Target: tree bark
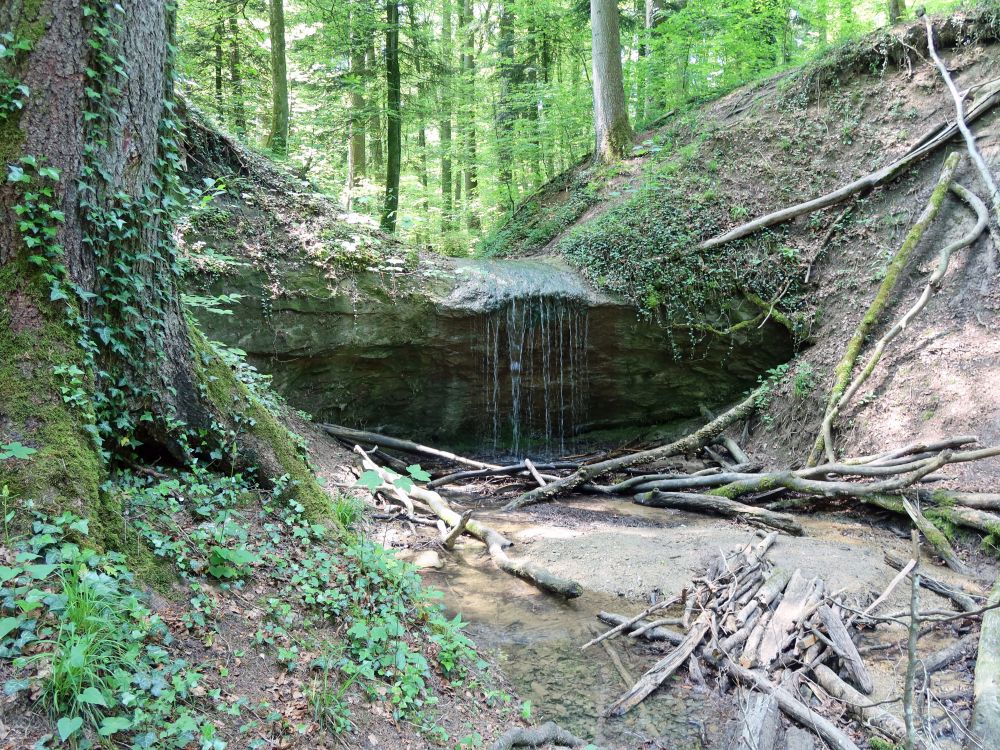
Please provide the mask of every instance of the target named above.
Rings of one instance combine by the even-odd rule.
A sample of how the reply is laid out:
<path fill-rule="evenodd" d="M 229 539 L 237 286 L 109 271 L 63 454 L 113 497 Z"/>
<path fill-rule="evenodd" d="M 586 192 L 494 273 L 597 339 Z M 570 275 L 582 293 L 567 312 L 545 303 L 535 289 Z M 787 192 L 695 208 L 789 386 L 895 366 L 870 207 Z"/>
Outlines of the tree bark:
<path fill-rule="evenodd" d="M 233 100 L 232 118 L 234 130 L 238 136 L 243 137 L 246 133 L 247 125 L 245 109 L 240 42 L 239 23 L 235 14 L 231 13 L 228 18 L 228 23 L 230 35 L 230 46 L 229 69 Z"/>
<path fill-rule="evenodd" d="M 393 233 L 396 227 L 399 202 L 399 192 L 401 161 L 401 86 L 398 47 L 399 39 L 399 9 L 398 0 L 386 0 L 386 70 L 387 92 L 387 165 L 384 208 L 381 223 L 382 228 Z"/>
<path fill-rule="evenodd" d="M 627 153 L 632 143 L 632 131 L 628 119 L 624 93 L 617 0 L 591 0 L 593 87 L 595 138 L 595 160 L 604 163 L 616 162 Z"/>
<path fill-rule="evenodd" d="M 452 68 L 452 0 L 445 0 L 442 10 L 441 55 L 443 60 L 441 81 L 439 85 L 439 117 L 440 159 L 440 185 L 442 202 L 441 225 L 442 232 L 447 232 L 451 230 L 454 210 L 453 199 L 452 139 L 452 105 L 450 87 Z"/>
<path fill-rule="evenodd" d="M 169 66 L 172 16 L 161 0 L 130 0 L 127 11 L 108 3 L 86 16 L 77 0 L 46 0 L 36 4 L 6 3 L 0 6 L 0 28 L 35 28 L 32 48 L 19 63 L 17 74 L 32 93 L 21 112 L 0 124 L 4 132 L 17 134 L 13 163 L 23 156 L 24 181 L 4 183 L 0 193 L 0 442 L 18 441 L 37 450 L 30 462 L 0 462 L 0 484 L 53 510 L 65 508 L 101 519 L 97 542 L 109 544 L 123 532 L 121 509 L 99 489 L 111 461 L 130 458 L 140 444 L 146 456 L 167 455 L 184 462 L 197 455 L 205 462 L 258 466 L 262 478 L 289 472 L 318 505 L 327 498 L 290 445 L 284 459 L 262 431 L 280 429 L 272 414 L 251 399 L 203 338 L 189 326 L 181 307 L 171 218 L 182 199 L 176 174 L 179 165 L 178 134 Z M 13 219 L 27 211 L 52 229 L 52 238 L 28 248 L 30 232 Z M 72 366 L 80 373 L 71 404 L 63 397 L 68 383 L 52 370 Z M 60 214 L 41 216 L 32 194 L 48 189 Z M 232 414 L 239 408 L 244 419 L 238 427 Z"/>
<path fill-rule="evenodd" d="M 265 146 L 277 155 L 285 155 L 287 151 L 289 128 L 289 102 L 285 38 L 284 0 L 270 0 L 270 49 L 272 80 L 272 105 L 270 129 Z"/>

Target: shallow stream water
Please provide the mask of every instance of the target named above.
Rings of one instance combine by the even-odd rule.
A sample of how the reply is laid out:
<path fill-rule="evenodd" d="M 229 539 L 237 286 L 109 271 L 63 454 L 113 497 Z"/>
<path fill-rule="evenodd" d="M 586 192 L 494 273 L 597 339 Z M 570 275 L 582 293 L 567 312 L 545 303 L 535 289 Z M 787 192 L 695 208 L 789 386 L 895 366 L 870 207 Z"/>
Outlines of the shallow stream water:
<path fill-rule="evenodd" d="M 564 603 L 510 576 L 498 575 L 479 547 L 470 544 L 453 557 L 445 570 L 424 573 L 427 583 L 443 592 L 447 608 L 470 622 L 467 631 L 480 648 L 492 653 L 522 700 L 532 702 L 532 723 L 553 720 L 574 733 L 608 748 L 660 747 L 673 749 L 718 748 L 726 716 L 724 703 L 708 692 L 690 685 L 684 676 L 678 676 L 623 718 L 604 718 L 607 709 L 642 673 L 665 653 L 668 646 L 619 638 L 581 650 L 580 646 L 608 628 L 595 617 L 600 610 L 632 614 L 644 604 L 608 593 L 586 591 L 581 598 Z"/>

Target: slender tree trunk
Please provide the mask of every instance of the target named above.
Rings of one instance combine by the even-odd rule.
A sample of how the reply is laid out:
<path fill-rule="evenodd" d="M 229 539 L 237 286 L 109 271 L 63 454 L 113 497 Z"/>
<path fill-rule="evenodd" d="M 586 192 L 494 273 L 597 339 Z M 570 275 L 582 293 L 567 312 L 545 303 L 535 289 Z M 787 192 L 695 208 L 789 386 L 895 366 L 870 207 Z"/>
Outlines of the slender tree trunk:
<path fill-rule="evenodd" d="M 289 101 L 285 41 L 284 0 L 270 0 L 270 34 L 272 85 L 272 106 L 270 130 L 265 146 L 276 154 L 284 156 L 287 152 L 289 125 Z"/>
<path fill-rule="evenodd" d="M 595 161 L 607 163 L 621 159 L 628 151 L 632 142 L 632 131 L 628 119 L 624 94 L 617 0 L 591 0 L 592 45 L 595 139 Z"/>
<path fill-rule="evenodd" d="M 396 228 L 398 209 L 401 160 L 401 84 L 398 49 L 399 35 L 399 9 L 398 0 L 386 0 L 386 41 L 385 50 L 387 94 L 387 166 L 384 208 L 381 223 L 382 228 L 393 233 Z"/>
<path fill-rule="evenodd" d="M 214 64 L 214 95 L 215 99 L 216 115 L 221 121 L 224 116 L 223 73 L 224 65 L 223 40 L 225 33 L 225 29 L 221 17 L 215 24 L 213 36 Z"/>
<path fill-rule="evenodd" d="M 891 26 L 898 23 L 901 17 L 901 8 L 902 4 L 901 0 L 888 0 L 888 21 Z"/>
<path fill-rule="evenodd" d="M 417 115 L 419 119 L 417 134 L 418 158 L 418 177 L 421 187 L 421 192 L 417 207 L 420 216 L 426 220 L 428 215 L 429 184 L 426 129 L 423 110 L 419 110 Z M 421 46 L 418 40 L 418 26 L 415 8 L 415 0 L 408 0 L 408 9 L 415 75 L 417 80 L 418 101 L 426 101 L 428 89 L 427 85 L 423 78 L 423 69 L 422 64 L 423 56 Z M 418 229 L 417 238 L 422 241 L 426 241 L 426 234 L 422 229 Z"/>
<path fill-rule="evenodd" d="M 368 121 L 367 136 L 369 147 L 368 152 L 369 156 L 368 160 L 370 171 L 373 175 L 380 173 L 384 168 L 384 156 L 381 111 L 379 107 L 372 106 Z M 366 54 L 366 63 L 369 80 L 374 81 L 377 70 L 375 46 L 373 40 L 369 38 L 369 45 Z M 369 95 L 369 101 L 374 101 L 373 97 Z"/>
<path fill-rule="evenodd" d="M 439 85 L 439 106 L 440 110 L 439 131 L 441 154 L 441 179 L 440 183 L 442 202 L 442 232 L 451 231 L 454 209 L 453 202 L 452 143 L 452 103 L 449 89 L 452 71 L 452 0 L 445 0 L 442 11 L 441 53 L 443 62 L 441 81 Z"/>
<path fill-rule="evenodd" d="M 233 124 L 235 132 L 241 137 L 246 134 L 247 126 L 245 110 L 239 28 L 238 20 L 235 14 L 231 14 L 228 19 L 230 35 L 230 77 L 233 100 Z"/>
<path fill-rule="evenodd" d="M 467 226 L 472 231 L 478 231 L 482 225 L 475 205 L 478 189 L 476 126 L 476 86 L 475 37 L 473 27 L 474 18 L 471 0 L 463 0 L 462 15 L 466 25 L 461 66 L 465 83 L 465 94 L 467 105 L 465 116 L 464 169 L 464 188 L 467 211 Z"/>
<path fill-rule="evenodd" d="M 512 100 L 517 76 L 514 57 L 513 16 L 507 4 L 500 7 L 498 48 L 500 85 L 498 108 L 496 115 L 497 147 L 499 165 L 498 174 L 500 183 L 506 194 L 509 210 L 513 211 L 516 203 L 513 187 L 513 152 L 512 145 L 514 122 L 516 116 Z"/>
<path fill-rule="evenodd" d="M 349 61 L 351 78 L 349 100 L 350 112 L 349 116 L 348 159 L 345 193 L 345 210 L 352 210 L 355 190 L 361 185 L 366 172 L 365 124 L 365 108 L 364 85 L 366 73 L 361 13 L 352 7 L 350 22 L 350 42 Z"/>

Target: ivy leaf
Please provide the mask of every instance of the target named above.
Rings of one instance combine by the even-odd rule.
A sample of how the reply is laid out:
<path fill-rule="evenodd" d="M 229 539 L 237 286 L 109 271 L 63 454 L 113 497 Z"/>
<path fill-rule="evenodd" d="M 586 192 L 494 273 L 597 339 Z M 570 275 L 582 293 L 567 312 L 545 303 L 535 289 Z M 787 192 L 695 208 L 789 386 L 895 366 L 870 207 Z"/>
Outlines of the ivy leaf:
<path fill-rule="evenodd" d="M 37 450 L 23 445 L 19 442 L 13 442 L 8 444 L 0 445 L 0 460 L 14 458 L 23 460 L 38 452 Z"/>
<path fill-rule="evenodd" d="M 61 741 L 64 742 L 83 726 L 83 720 L 81 717 L 61 717 L 57 723 L 57 730 Z"/>
<path fill-rule="evenodd" d="M 132 724 L 131 720 L 125 717 L 108 716 L 110 717 L 104 717 L 98 732 L 103 737 L 107 737 L 119 732 L 125 731 L 131 728 Z"/>
<path fill-rule="evenodd" d="M 7 181 L 13 183 L 30 182 L 30 178 L 20 166 L 14 165 L 9 166 Z"/>
<path fill-rule="evenodd" d="M 409 477 L 398 477 L 393 481 L 393 485 L 400 489 L 404 492 L 408 492 L 412 490 L 414 483 Z"/>
<path fill-rule="evenodd" d="M 101 691 L 95 687 L 91 686 L 84 689 L 77 699 L 79 703 L 89 704 L 101 706 L 106 708 L 109 707 L 108 703 Z"/>
<path fill-rule="evenodd" d="M 40 176 L 48 178 L 54 181 L 58 181 L 60 174 L 59 170 L 57 168 L 50 166 L 46 166 L 38 169 L 38 173 Z"/>
<path fill-rule="evenodd" d="M 374 492 L 383 483 L 380 474 L 373 470 L 367 470 L 360 476 L 355 485 L 358 487 L 364 487 Z"/>
<path fill-rule="evenodd" d="M 406 467 L 409 475 L 415 480 L 423 482 L 431 481 L 431 476 L 427 471 L 423 470 L 419 464 L 414 464 Z"/>
<path fill-rule="evenodd" d="M 22 622 L 22 618 L 12 617 L 8 617 L 0 620 L 0 641 L 11 632 L 20 626 Z"/>

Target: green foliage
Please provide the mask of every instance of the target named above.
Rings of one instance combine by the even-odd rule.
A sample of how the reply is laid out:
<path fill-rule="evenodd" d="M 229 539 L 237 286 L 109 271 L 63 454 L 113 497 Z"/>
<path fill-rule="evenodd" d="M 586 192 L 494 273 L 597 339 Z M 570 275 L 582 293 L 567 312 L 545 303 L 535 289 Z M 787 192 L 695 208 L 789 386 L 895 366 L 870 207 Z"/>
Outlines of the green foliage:
<path fill-rule="evenodd" d="M 793 393 L 796 398 L 803 399 L 807 397 L 816 387 L 817 381 L 814 369 L 811 364 L 805 361 L 801 361 L 796 365 L 793 382 Z"/>
<path fill-rule="evenodd" d="M 29 40 L 17 37 L 11 32 L 2 32 L 0 36 L 0 124 L 22 109 L 30 93 L 28 87 L 6 72 L 20 52 L 30 51 L 32 45 Z"/>
<path fill-rule="evenodd" d="M 0 568 L 0 659 L 10 662 L 16 675 L 3 686 L 8 696 L 29 690 L 56 722 L 56 730 L 62 741 L 73 740 L 74 746 L 90 747 L 82 737 L 83 733 L 121 740 L 128 735 L 139 748 L 187 748 L 195 739 L 213 735 L 214 730 L 195 706 L 194 692 L 201 676 L 166 650 L 172 638 L 162 621 L 150 612 L 118 553 L 102 555 L 77 543 L 88 538 L 88 522 L 68 512 L 52 519 L 36 511 L 31 535 L 16 543 L 16 565 Z"/>

